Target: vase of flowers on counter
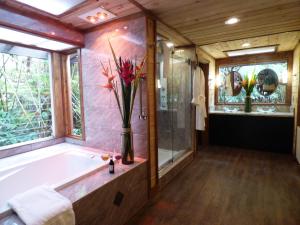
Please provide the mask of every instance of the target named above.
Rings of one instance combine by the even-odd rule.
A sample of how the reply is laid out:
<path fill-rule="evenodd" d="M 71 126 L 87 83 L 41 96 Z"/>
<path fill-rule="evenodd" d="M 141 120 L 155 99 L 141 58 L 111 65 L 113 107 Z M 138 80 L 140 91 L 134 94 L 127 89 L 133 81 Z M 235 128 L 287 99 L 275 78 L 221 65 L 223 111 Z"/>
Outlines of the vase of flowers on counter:
<path fill-rule="evenodd" d="M 254 72 L 250 75 L 246 74 L 242 82 L 242 86 L 246 92 L 245 102 L 245 106 L 244 111 L 246 112 L 250 112 L 252 111 L 251 106 L 252 108 L 251 101 L 251 93 L 252 93 L 254 88 L 256 84 L 256 73 L 255 75 Z"/>
<path fill-rule="evenodd" d="M 113 57 L 116 69 L 116 73 L 118 74 L 120 84 L 115 78 L 114 71 L 112 70 L 110 62 L 108 67 L 105 67 L 101 61 L 102 69 L 103 69 L 102 73 L 107 79 L 107 83 L 103 87 L 109 89 L 107 90 L 113 91 L 118 107 L 122 121 L 121 144 L 121 149 L 122 163 L 127 165 L 128 164 L 132 164 L 134 161 L 133 134 L 132 135 L 131 121 L 133 109 L 136 93 L 140 83 L 140 80 L 146 75 L 142 72 L 145 64 L 145 56 L 139 64 L 135 61 L 125 58 L 117 57 L 113 48 L 110 42 L 109 43 L 110 47 Z"/>

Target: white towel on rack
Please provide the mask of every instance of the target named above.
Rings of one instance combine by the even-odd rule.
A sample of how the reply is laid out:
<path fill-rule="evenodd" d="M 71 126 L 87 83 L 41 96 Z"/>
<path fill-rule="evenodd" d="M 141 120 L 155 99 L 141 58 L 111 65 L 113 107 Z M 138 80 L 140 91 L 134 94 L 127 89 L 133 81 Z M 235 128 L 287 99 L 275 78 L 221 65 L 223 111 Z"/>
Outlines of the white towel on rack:
<path fill-rule="evenodd" d="M 66 198 L 58 193 L 53 189 L 47 186 L 39 186 L 17 195 L 8 201 L 8 205 L 14 210 L 23 222 L 27 225 L 75 225 L 75 218 L 74 213 L 72 207 L 72 203 Z"/>
<path fill-rule="evenodd" d="M 192 102 L 196 107 L 196 130 L 205 130 L 205 119 L 207 116 L 206 107 L 205 100 L 206 102 L 205 95 L 205 79 L 204 74 L 201 68 L 197 67 L 194 72 L 193 79 L 193 97 Z"/>

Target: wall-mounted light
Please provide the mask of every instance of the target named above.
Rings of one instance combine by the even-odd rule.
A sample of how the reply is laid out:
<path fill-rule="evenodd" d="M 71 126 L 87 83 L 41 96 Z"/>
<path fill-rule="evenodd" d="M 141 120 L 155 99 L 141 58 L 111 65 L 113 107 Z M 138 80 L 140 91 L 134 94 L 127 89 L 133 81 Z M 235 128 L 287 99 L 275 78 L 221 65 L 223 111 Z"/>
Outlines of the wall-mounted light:
<path fill-rule="evenodd" d="M 170 48 L 174 47 L 174 43 L 171 42 L 167 42 L 166 45 L 169 49 Z"/>
<path fill-rule="evenodd" d="M 238 23 L 240 20 L 239 19 L 235 17 L 232 17 L 227 20 L 225 22 L 226 25 L 232 25 Z"/>

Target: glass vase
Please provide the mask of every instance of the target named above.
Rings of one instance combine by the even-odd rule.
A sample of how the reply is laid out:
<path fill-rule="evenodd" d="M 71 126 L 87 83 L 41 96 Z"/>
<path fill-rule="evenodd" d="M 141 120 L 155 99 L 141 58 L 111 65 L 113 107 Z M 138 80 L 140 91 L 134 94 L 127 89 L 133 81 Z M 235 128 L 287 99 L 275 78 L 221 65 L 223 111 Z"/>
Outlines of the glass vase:
<path fill-rule="evenodd" d="M 133 137 L 131 128 L 123 128 L 123 130 L 121 134 L 121 148 L 122 164 L 128 165 L 134 163 L 134 156 L 133 141 Z"/>
<path fill-rule="evenodd" d="M 251 112 L 251 97 L 250 96 L 246 96 L 245 99 L 245 107 L 244 111 L 247 112 Z"/>

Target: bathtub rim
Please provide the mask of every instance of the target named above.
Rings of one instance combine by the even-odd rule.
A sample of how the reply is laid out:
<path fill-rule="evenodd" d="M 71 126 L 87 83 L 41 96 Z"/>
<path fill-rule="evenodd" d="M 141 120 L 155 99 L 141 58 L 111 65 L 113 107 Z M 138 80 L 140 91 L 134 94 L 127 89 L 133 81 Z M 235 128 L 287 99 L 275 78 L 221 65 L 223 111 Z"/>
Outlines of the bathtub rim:
<path fill-rule="evenodd" d="M 108 167 L 108 165 L 109 159 L 105 164 L 100 166 L 96 165 L 88 169 L 86 169 L 75 176 L 75 175 L 69 178 L 67 178 L 62 181 L 52 185 L 50 187 L 54 188 L 57 192 L 77 182 L 102 170 L 103 170 Z M 100 156 L 104 153 L 113 154 L 112 152 L 109 152 L 97 149 L 77 145 L 68 143 L 63 143 L 55 145 L 56 149 L 59 145 L 64 145 L 73 146 L 76 148 L 74 149 L 63 149 L 63 146 L 62 147 L 62 149 L 58 149 L 55 151 L 60 151 L 62 152 L 53 153 L 47 156 L 46 156 L 32 160 L 27 161 L 23 163 L 18 164 L 14 166 L 15 167 L 28 164 L 28 163 L 43 159 L 49 157 L 73 151 L 81 152 L 87 154 Z M 7 205 L 0 206 L 0 220 L 12 214 L 13 210 L 6 204 Z M 34 151 L 35 154 L 39 151 L 51 151 L 52 146 L 48 146 L 50 147 L 42 148 L 38 149 Z M 12 156 L 10 157 L 20 157 L 21 159 L 22 154 Z M 33 152 L 27 152 L 29 154 L 33 154 Z M 13 168 L 13 167 L 8 167 L 8 169 Z M 6 159 L 5 157 L 3 160 Z"/>

